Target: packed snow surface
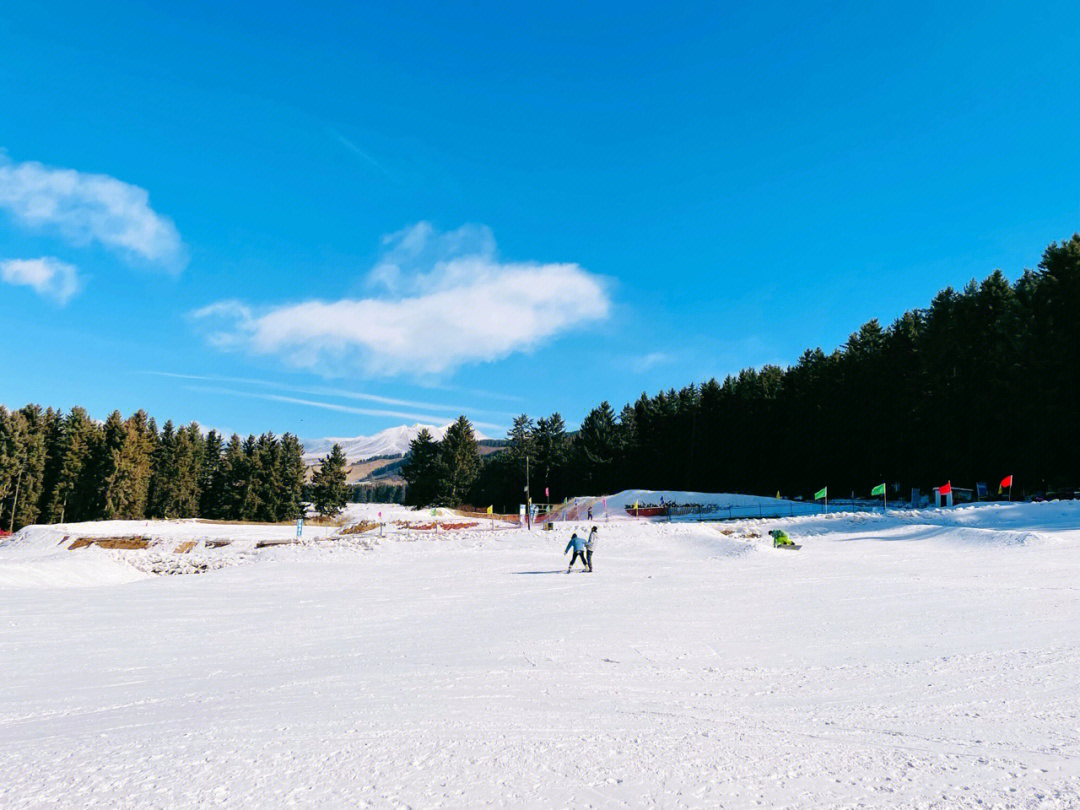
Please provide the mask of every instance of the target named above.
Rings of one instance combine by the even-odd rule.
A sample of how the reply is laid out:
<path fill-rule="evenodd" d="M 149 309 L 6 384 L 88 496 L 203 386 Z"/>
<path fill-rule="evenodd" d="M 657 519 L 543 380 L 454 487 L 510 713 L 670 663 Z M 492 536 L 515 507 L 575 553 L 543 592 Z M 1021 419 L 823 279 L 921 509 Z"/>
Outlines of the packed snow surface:
<path fill-rule="evenodd" d="M 335 527 L 307 527 L 302 545 L 255 546 L 296 534 L 289 526 L 238 526 L 184 522 L 33 527 L 0 544 L 0 808 L 379 807 L 769 807 L 1080 808 L 1080 504 L 1049 503 L 695 524 L 600 518 L 594 573 L 567 573 L 564 547 L 575 522 L 531 533 L 490 523 L 437 533 L 418 528 L 433 517 L 395 507 L 352 506 L 352 521 L 384 512 L 384 535 L 339 536 Z M 192 556 L 231 563 L 194 576 L 154 576 L 139 559 Z M 75 537 L 152 537 L 146 550 L 67 549 Z M 772 549 L 766 531 L 779 526 L 804 547 L 799 551 Z M 195 549 L 179 555 L 169 546 L 194 541 Z"/>

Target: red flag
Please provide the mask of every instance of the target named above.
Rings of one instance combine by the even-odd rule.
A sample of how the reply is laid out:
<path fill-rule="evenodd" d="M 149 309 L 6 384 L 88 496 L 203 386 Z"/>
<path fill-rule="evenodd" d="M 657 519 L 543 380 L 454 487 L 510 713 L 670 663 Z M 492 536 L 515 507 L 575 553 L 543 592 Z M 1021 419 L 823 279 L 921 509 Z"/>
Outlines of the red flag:
<path fill-rule="evenodd" d="M 940 495 L 946 495 L 951 493 L 951 481 L 944 485 L 939 488 Z"/>
<path fill-rule="evenodd" d="M 1011 488 L 1013 484 L 1013 475 L 1010 474 L 1001 481 L 1000 486 L 1002 488 Z"/>

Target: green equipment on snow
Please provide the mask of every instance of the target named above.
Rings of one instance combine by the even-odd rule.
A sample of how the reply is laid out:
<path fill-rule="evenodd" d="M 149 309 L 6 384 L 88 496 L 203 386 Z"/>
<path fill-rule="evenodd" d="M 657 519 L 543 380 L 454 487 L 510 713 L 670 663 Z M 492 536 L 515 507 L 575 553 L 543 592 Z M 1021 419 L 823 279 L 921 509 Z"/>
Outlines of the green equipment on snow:
<path fill-rule="evenodd" d="M 783 530 L 776 529 L 770 531 L 769 534 L 773 539 L 773 544 L 774 548 L 784 548 L 794 550 L 800 549 L 801 545 L 795 544 Z"/>

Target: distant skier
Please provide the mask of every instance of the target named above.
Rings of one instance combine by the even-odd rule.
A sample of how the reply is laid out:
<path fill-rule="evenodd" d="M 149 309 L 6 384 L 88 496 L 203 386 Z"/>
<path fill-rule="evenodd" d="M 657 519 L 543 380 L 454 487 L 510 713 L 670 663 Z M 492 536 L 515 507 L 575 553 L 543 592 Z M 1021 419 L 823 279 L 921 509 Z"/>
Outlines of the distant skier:
<path fill-rule="evenodd" d="M 597 535 L 597 527 L 594 525 L 591 529 L 590 533 L 586 541 L 585 548 L 585 559 L 589 572 L 593 571 L 592 557 Z"/>
<path fill-rule="evenodd" d="M 591 521 L 593 519 L 593 515 L 592 508 L 590 505 L 587 509 L 587 519 Z"/>
<path fill-rule="evenodd" d="M 588 570 L 588 564 L 586 559 L 585 550 L 586 543 L 585 539 L 578 536 L 576 532 L 573 533 L 567 546 L 564 551 L 564 555 L 573 548 L 573 554 L 567 571 L 568 575 L 571 571 L 575 562 L 580 558 L 585 569 Z"/>

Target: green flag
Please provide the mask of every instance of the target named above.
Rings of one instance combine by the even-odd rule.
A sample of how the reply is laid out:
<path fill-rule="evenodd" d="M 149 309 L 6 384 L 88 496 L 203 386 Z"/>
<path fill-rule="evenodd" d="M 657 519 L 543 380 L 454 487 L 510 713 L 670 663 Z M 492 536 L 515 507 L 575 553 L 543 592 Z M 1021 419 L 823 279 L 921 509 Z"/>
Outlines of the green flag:
<path fill-rule="evenodd" d="M 827 497 L 827 487 L 825 487 L 815 493 L 814 498 L 815 500 L 819 500 Z"/>
<path fill-rule="evenodd" d="M 876 496 L 880 495 L 884 497 L 886 489 L 886 485 L 883 483 L 871 489 L 871 496 Z"/>

